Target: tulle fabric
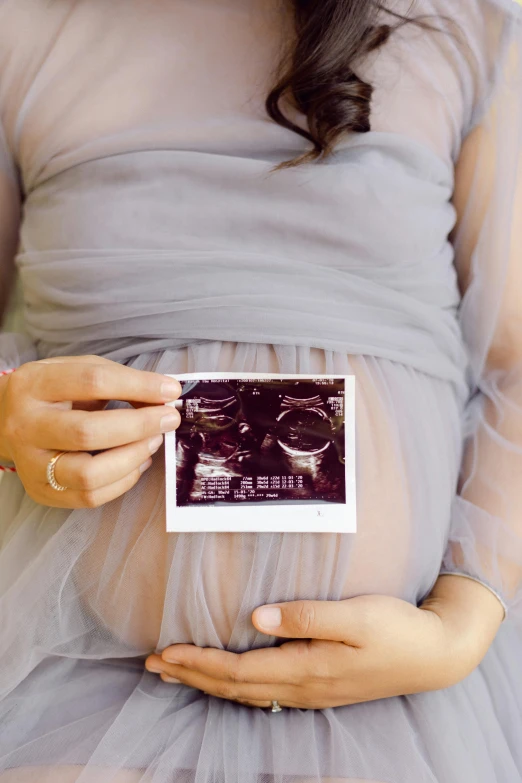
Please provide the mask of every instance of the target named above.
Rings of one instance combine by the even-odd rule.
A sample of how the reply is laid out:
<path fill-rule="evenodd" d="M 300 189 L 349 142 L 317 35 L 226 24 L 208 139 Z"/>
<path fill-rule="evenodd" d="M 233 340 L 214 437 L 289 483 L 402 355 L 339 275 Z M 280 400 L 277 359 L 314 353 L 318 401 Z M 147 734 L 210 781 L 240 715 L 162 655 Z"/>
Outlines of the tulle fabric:
<path fill-rule="evenodd" d="M 327 372 L 356 373 L 359 393 L 358 425 L 360 502 L 358 537 L 284 534 L 165 534 L 162 455 L 135 488 L 119 501 L 96 511 L 39 510 L 23 492 L 16 476 L 8 475 L 2 482 L 11 524 L 4 532 L 1 585 L 4 594 L 3 635 L 0 758 L 9 771 L 6 781 L 47 780 L 136 780 L 275 781 L 342 780 L 409 781 L 516 780 L 520 769 L 520 699 L 518 649 L 522 639 L 512 625 L 507 623 L 484 665 L 461 685 L 446 691 L 323 711 L 285 711 L 279 715 L 229 704 L 180 686 L 167 686 L 143 669 L 143 655 L 177 640 L 241 651 L 276 642 L 257 633 L 248 619 L 254 605 L 304 596 L 333 599 L 371 592 L 395 595 L 415 603 L 428 591 L 439 570 L 450 513 L 451 487 L 459 464 L 459 411 L 449 387 L 386 360 L 321 353 L 278 347 L 268 363 L 266 347 L 212 343 L 133 362 L 134 366 L 177 372 L 226 365 L 235 369 L 315 372 L 321 359 Z M 398 431 L 401 435 L 401 453 L 396 450 Z"/>
<path fill-rule="evenodd" d="M 365 65 L 376 87 L 374 132 L 345 140 L 331 164 L 268 177 L 270 166 L 304 149 L 297 136 L 266 121 L 260 102 L 284 25 L 279 4 L 159 2 L 153 14 L 142 0 L 114 0 L 109 7 L 93 3 L 0 2 L 0 97 L 4 177 L 0 177 L 3 265 L 9 266 L 21 195 L 24 202 L 17 262 L 24 286 L 26 335 L 0 337 L 1 366 L 17 366 L 38 356 L 95 353 L 141 368 L 173 373 L 217 370 L 355 374 L 357 389 L 358 533 L 354 536 L 279 534 L 166 534 L 162 453 L 132 491 L 102 508 L 72 511 L 44 508 L 27 496 L 16 474 L 6 474 L 0 484 L 0 781 L 206 783 L 369 783 L 521 783 L 522 702 L 520 596 L 521 537 L 519 471 L 521 451 L 520 290 L 522 248 L 517 221 L 521 120 L 520 14 L 508 0 L 462 0 L 457 9 L 442 0 L 416 4 L 420 13 L 445 15 L 441 33 L 402 28 L 385 52 Z M 418 604 L 443 570 L 482 580 L 509 608 L 509 615 L 485 660 L 471 676 L 452 689 L 321 711 L 286 710 L 277 715 L 214 699 L 185 687 L 165 684 L 143 669 L 144 655 L 179 641 L 240 651 L 277 643 L 254 630 L 249 615 L 260 604 L 297 598 L 336 599 L 381 592 Z M 462 160 L 461 143 L 473 133 L 483 134 L 477 160 Z M 458 227 L 448 243 L 457 214 L 449 202 L 456 184 Z"/>
<path fill-rule="evenodd" d="M 522 288 L 522 229 L 519 217 L 522 204 L 521 52 L 516 39 L 509 42 L 505 56 L 497 64 L 497 89 L 489 97 L 486 111 L 473 131 L 480 140 L 479 151 L 472 159 L 462 161 L 460 174 L 467 197 L 460 205 L 460 220 L 454 238 L 457 264 L 466 288 L 460 309 L 460 322 L 470 358 L 469 377 L 473 397 L 467 409 L 466 422 L 467 443 L 458 490 L 454 503 L 449 544 L 443 564 L 443 571 L 468 573 L 493 587 L 512 612 L 520 615 L 522 575 L 522 495 L 519 478 L 522 473 L 522 327 L 520 316 Z"/>

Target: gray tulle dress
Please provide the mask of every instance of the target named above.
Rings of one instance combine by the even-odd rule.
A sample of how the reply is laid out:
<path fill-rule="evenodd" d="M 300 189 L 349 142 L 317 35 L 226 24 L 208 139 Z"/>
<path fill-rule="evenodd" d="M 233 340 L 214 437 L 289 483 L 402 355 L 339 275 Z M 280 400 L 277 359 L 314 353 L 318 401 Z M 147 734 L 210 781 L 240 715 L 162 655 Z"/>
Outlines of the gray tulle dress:
<path fill-rule="evenodd" d="M 413 13 L 432 15 L 435 32 L 406 25 L 360 69 L 376 87 L 371 133 L 346 135 L 329 162 L 273 173 L 273 166 L 308 148 L 308 141 L 269 120 L 263 107 L 290 21 L 278 0 L 0 0 L 0 266 L 16 261 L 23 286 L 25 334 L 0 337 L 0 370 L 41 357 L 95 353 L 140 368 L 172 373 L 219 370 L 354 374 L 357 382 L 357 534 L 166 534 L 162 453 L 132 491 L 101 508 L 69 511 L 40 506 L 27 496 L 16 472 L 5 473 L 0 485 L 0 783 L 327 783 L 520 783 L 522 779 L 522 237 L 522 41 L 520 7 L 510 0 L 417 0 Z M 253 629 L 250 612 L 260 604 L 297 598 L 336 599 L 384 593 L 417 604 L 444 571 L 483 581 L 508 607 L 508 616 L 482 665 L 462 683 L 445 690 L 319 711 L 285 710 L 278 715 L 210 697 L 183 685 L 168 685 L 143 669 L 144 656 L 178 641 L 241 650 L 277 643 Z M 471 134 L 482 135 L 470 188 L 462 186 Z M 458 483 L 465 442 L 473 455 Z"/>

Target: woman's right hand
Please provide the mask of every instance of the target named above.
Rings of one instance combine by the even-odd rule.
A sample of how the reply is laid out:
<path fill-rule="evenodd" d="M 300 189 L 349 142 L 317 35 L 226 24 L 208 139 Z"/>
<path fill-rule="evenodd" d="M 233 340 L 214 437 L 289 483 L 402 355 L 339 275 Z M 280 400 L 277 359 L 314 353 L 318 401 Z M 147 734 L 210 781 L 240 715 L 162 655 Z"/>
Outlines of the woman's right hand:
<path fill-rule="evenodd" d="M 0 379 L 0 456 L 13 462 L 28 495 L 42 505 L 66 508 L 97 507 L 120 496 L 133 487 L 152 462 L 151 456 L 161 447 L 164 433 L 176 429 L 181 421 L 177 410 L 164 404 L 178 398 L 181 392 L 180 383 L 159 373 L 138 370 L 95 356 L 53 358 L 25 364 L 14 373 Z M 68 488 L 60 493 L 47 483 L 47 466 L 50 460 L 60 452 L 68 452 L 55 465 L 55 481 Z M 127 401 L 137 407 L 103 410 L 109 400 Z"/>

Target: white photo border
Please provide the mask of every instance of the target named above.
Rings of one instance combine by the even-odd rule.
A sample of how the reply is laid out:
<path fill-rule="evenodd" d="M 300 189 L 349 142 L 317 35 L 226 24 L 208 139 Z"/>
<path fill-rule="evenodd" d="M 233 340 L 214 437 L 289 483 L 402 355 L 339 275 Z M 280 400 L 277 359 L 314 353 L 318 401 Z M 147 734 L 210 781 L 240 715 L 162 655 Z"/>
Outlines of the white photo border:
<path fill-rule="evenodd" d="M 168 375 L 180 381 L 231 380 L 303 380 L 316 381 L 344 379 L 345 472 L 346 503 L 309 503 L 287 504 L 269 501 L 226 505 L 176 506 L 176 432 L 170 432 L 165 435 L 166 503 L 167 532 L 231 532 L 356 533 L 356 512 L 355 375 L 338 375 L 231 372 L 201 372 Z M 277 513 L 270 513 L 277 506 Z"/>

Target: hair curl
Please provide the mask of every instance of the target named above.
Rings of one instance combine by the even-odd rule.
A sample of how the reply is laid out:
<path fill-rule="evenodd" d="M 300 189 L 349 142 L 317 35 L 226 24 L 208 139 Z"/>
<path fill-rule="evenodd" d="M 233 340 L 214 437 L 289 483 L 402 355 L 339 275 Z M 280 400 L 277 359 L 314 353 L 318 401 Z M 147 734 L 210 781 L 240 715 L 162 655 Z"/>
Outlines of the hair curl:
<path fill-rule="evenodd" d="M 278 81 L 267 97 L 265 104 L 268 114 L 276 123 L 301 135 L 312 143 L 313 149 L 280 164 L 273 170 L 294 167 L 305 163 L 325 160 L 333 151 L 336 143 L 345 132 L 365 133 L 371 129 L 370 116 L 373 87 L 357 75 L 356 68 L 364 58 L 387 42 L 394 28 L 413 20 L 387 9 L 375 0 L 291 0 L 296 39 L 291 51 L 286 53 L 279 66 Z M 294 106 L 307 117 L 308 130 L 301 128 L 285 116 L 281 107 L 284 98 L 290 99 Z M 386 15 L 393 24 L 382 23 Z"/>

